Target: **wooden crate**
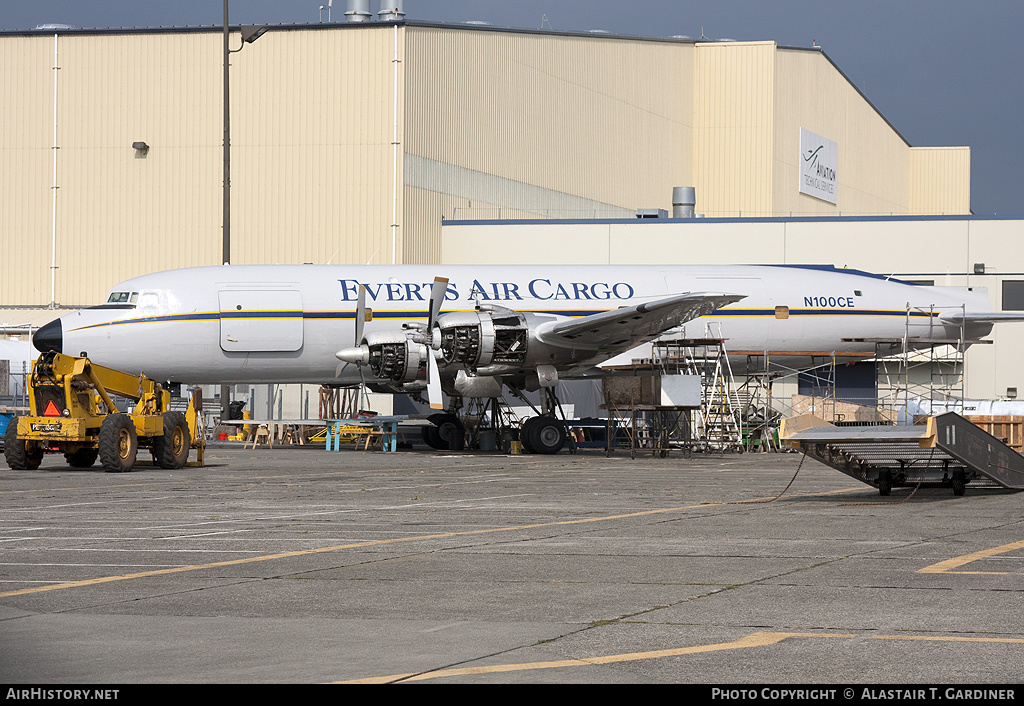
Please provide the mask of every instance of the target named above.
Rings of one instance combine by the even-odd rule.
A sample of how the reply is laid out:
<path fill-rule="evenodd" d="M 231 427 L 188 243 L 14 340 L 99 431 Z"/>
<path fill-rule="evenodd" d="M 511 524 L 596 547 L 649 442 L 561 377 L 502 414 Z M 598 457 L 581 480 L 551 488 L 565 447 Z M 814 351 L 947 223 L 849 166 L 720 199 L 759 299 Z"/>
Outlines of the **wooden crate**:
<path fill-rule="evenodd" d="M 1024 453 L 1024 416 L 994 415 L 965 415 L 965 418 L 998 439 L 1002 441 L 1019 453 Z"/>

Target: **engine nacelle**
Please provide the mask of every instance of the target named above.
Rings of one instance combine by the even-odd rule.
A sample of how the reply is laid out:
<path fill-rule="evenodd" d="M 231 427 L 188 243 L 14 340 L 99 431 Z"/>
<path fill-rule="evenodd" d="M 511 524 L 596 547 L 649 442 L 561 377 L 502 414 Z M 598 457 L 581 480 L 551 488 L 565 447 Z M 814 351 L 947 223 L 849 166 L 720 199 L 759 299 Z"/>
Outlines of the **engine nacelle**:
<path fill-rule="evenodd" d="M 496 365 L 522 365 L 526 360 L 530 339 L 529 327 L 523 314 L 500 307 L 485 305 L 474 311 L 446 313 L 438 317 L 436 326 L 440 329 L 440 344 L 445 364 L 458 364 L 470 369 Z"/>
<path fill-rule="evenodd" d="M 372 333 L 366 337 L 363 344 L 368 351 L 367 362 L 373 377 L 382 380 L 389 380 L 396 383 L 410 383 L 426 377 L 426 357 L 429 353 L 427 346 L 411 340 L 403 331 Z"/>

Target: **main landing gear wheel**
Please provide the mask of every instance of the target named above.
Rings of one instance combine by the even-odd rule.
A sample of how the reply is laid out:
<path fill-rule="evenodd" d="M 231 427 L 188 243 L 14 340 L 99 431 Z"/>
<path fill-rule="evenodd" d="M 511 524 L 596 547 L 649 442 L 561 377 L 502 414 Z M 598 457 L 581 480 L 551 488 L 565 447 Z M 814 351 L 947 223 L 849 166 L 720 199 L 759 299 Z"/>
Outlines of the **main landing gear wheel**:
<path fill-rule="evenodd" d="M 529 444 L 529 450 L 533 453 L 550 455 L 558 453 L 565 445 L 567 433 L 564 423 L 552 416 L 545 415 L 527 420 L 523 427 L 526 439 L 523 445 Z"/>
<path fill-rule="evenodd" d="M 187 462 L 191 441 L 187 422 L 184 414 L 180 412 L 165 412 L 163 416 L 163 436 L 154 438 L 152 450 L 154 459 L 160 467 L 167 469 L 179 469 L 185 466 Z"/>
<path fill-rule="evenodd" d="M 437 427 L 433 425 L 429 425 L 421 427 L 421 436 L 424 443 L 436 450 L 446 450 L 446 443 L 441 440 Z"/>
<path fill-rule="evenodd" d="M 5 461 L 12 470 L 35 470 L 40 466 L 43 456 L 42 451 L 17 437 L 17 419 L 12 419 L 8 425 L 5 435 L 4 446 Z"/>
<path fill-rule="evenodd" d="M 130 417 L 124 414 L 111 414 L 104 419 L 101 425 L 98 442 L 99 450 L 99 458 L 105 471 L 110 472 L 126 472 L 132 470 L 136 461 L 138 442 L 135 427 Z"/>
<path fill-rule="evenodd" d="M 527 453 L 530 454 L 536 453 L 531 442 L 531 430 L 539 418 L 537 417 L 532 417 L 525 420 L 521 425 L 519 433 L 519 440 L 523 450 Z"/>
<path fill-rule="evenodd" d="M 424 441 L 433 448 L 440 450 L 463 450 L 465 445 L 465 427 L 456 415 L 450 414 L 435 414 L 427 418 L 436 426 L 430 427 L 425 427 L 422 433 Z"/>

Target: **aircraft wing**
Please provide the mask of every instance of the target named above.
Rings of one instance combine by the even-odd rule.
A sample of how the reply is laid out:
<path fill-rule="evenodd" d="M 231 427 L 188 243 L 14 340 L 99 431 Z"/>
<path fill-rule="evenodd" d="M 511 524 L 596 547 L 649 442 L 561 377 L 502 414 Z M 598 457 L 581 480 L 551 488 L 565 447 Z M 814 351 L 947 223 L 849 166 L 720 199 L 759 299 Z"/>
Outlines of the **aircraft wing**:
<path fill-rule="evenodd" d="M 596 314 L 573 320 L 552 323 L 537 332 L 538 338 L 547 344 L 575 348 L 606 351 L 611 350 L 626 350 L 651 340 L 667 330 L 686 322 L 709 314 L 722 307 L 746 297 L 742 295 L 703 292 L 699 293 L 688 293 Z"/>

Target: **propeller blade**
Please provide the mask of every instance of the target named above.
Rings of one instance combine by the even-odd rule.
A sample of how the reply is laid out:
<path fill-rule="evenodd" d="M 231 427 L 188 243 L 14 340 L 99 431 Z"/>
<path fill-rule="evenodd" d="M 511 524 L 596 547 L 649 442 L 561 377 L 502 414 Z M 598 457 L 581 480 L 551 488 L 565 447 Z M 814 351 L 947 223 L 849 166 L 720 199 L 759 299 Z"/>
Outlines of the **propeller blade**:
<path fill-rule="evenodd" d="M 436 277 L 431 288 L 430 310 L 428 324 L 428 335 L 432 335 L 434 325 L 438 317 L 441 308 L 444 302 L 449 280 L 446 278 Z"/>
<path fill-rule="evenodd" d="M 428 347 L 427 352 L 427 396 L 429 404 L 432 409 L 443 409 L 443 403 L 438 366 L 432 350 Z"/>
<path fill-rule="evenodd" d="M 355 333 L 353 346 L 359 346 L 362 341 L 365 323 L 369 320 L 367 316 L 366 301 L 366 288 L 360 283 L 358 293 L 357 306 L 355 312 Z"/>

